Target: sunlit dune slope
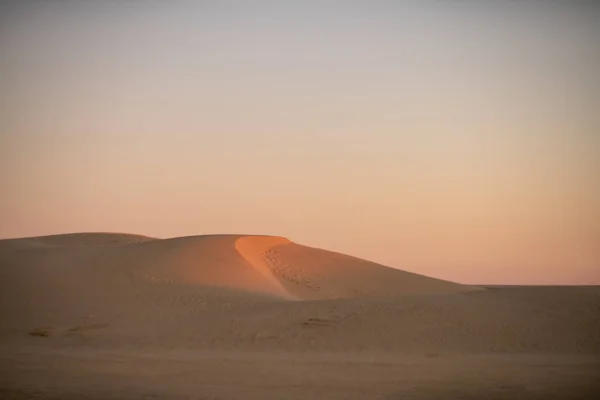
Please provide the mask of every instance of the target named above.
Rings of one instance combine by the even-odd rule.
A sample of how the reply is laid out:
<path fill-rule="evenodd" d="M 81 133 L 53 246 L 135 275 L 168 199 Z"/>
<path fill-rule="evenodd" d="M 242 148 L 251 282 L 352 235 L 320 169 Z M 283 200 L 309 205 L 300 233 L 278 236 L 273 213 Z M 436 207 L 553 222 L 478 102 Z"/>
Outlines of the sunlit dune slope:
<path fill-rule="evenodd" d="M 299 299 L 325 299 L 367 297 L 384 297 L 410 294 L 447 293 L 465 292 L 480 289 L 427 277 L 387 267 L 357 258 L 329 251 L 304 246 L 293 243 L 286 239 L 275 237 L 247 236 L 237 239 L 236 244 L 237 249 L 254 268 L 268 272 L 273 275 L 289 294 Z"/>

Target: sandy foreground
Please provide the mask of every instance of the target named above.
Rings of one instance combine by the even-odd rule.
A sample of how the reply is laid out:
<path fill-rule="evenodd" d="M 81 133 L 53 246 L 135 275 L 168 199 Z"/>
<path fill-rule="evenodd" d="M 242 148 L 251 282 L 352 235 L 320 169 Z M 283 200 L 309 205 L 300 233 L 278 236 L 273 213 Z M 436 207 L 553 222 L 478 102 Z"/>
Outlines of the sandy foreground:
<path fill-rule="evenodd" d="M 600 287 L 478 287 L 462 285 L 405 272 L 341 254 L 302 246 L 280 237 L 229 235 L 200 236 L 171 239 L 155 239 L 136 235 L 87 233 L 4 240 L 0 240 L 0 399 L 453 399 L 588 399 L 600 393 Z"/>

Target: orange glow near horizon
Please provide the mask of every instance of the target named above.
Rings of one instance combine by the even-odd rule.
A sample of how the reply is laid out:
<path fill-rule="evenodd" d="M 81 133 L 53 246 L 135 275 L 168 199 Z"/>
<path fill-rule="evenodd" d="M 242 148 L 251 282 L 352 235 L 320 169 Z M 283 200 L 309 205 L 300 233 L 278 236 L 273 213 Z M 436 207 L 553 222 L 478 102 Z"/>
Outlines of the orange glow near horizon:
<path fill-rule="evenodd" d="M 129 4 L 0 6 L 3 33 L 0 37 L 0 96 L 4 104 L 0 124 L 0 238 L 92 231 L 134 233 L 158 237 L 221 233 L 268 234 L 287 237 L 298 243 L 342 252 L 401 269 L 465 283 L 506 284 L 600 284 L 600 123 L 597 112 L 600 108 L 598 7 L 546 5 L 475 7 L 445 5 L 385 6 L 276 6 L 253 9 L 166 3 L 154 6 Z"/>

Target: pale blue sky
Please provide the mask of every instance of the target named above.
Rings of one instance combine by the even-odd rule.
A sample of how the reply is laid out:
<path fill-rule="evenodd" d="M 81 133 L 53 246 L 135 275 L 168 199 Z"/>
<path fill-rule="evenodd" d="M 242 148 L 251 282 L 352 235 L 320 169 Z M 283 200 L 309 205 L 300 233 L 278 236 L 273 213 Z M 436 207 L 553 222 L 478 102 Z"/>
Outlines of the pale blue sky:
<path fill-rule="evenodd" d="M 478 5 L 453 2 L 153 2 L 17 2 L 0 5 L 0 189 L 0 238 L 80 231 L 119 231 L 164 237 L 208 233 L 260 233 L 286 236 L 297 242 L 340 251 L 404 269 L 465 282 L 520 283 L 600 283 L 599 157 L 600 63 L 599 7 L 548 3 Z"/>

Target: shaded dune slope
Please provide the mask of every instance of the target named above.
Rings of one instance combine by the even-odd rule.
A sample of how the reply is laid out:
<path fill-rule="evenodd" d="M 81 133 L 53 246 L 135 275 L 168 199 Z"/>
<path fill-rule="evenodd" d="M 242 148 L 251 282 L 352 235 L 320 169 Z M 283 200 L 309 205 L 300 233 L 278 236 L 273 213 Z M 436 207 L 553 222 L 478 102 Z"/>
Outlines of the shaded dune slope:
<path fill-rule="evenodd" d="M 52 247 L 92 246 L 121 245 L 146 242 L 157 239 L 140 235 L 117 233 L 93 233 L 76 233 L 44 236 L 23 238 L 0 240 L 0 251 Z"/>

